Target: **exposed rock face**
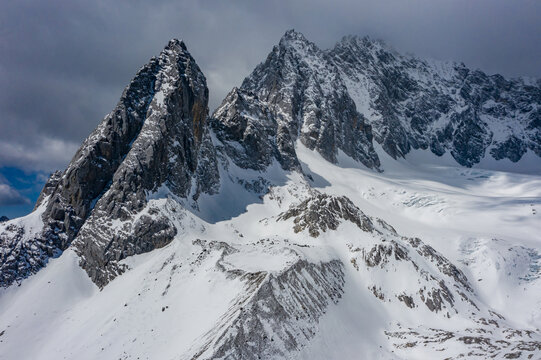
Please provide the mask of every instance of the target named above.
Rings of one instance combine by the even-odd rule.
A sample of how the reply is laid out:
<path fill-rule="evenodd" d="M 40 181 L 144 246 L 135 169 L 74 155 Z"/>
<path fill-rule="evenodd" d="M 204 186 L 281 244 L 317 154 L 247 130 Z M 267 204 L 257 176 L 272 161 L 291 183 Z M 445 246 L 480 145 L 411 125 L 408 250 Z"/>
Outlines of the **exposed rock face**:
<path fill-rule="evenodd" d="M 294 231 L 297 233 L 307 229 L 311 237 L 318 237 L 321 231 L 336 230 L 339 224 L 344 220 L 352 222 L 364 231 L 370 232 L 374 230 L 373 222 L 356 206 L 346 196 L 336 197 L 320 193 L 314 195 L 301 203 L 278 215 L 277 221 L 284 221 L 293 218 L 294 226 Z"/>
<path fill-rule="evenodd" d="M 235 88 L 227 96 L 220 107 L 216 110 L 213 116 L 212 126 L 216 135 L 221 142 L 219 146 L 239 167 L 263 171 L 276 159 L 285 170 L 297 170 L 301 168 L 294 149 L 293 139 L 288 129 L 279 123 L 279 119 L 271 112 L 267 104 L 261 100 L 253 93 Z"/>
<path fill-rule="evenodd" d="M 48 257 L 42 255 L 62 252 L 79 235 L 76 248 L 82 259 L 82 266 L 88 271 L 95 282 L 102 286 L 107 282 L 96 274 L 96 268 L 101 268 L 130 255 L 151 250 L 164 245 L 172 239 L 177 231 L 165 217 L 139 216 L 121 238 L 115 237 L 115 224 L 131 220 L 147 206 L 149 196 L 160 190 L 181 198 L 191 197 L 195 199 L 202 193 L 215 193 L 218 189 L 218 173 L 215 153 L 206 124 L 208 112 L 208 91 L 205 78 L 182 42 L 172 39 L 158 58 L 154 58 L 140 70 L 124 92 L 117 106 L 84 142 L 65 171 L 53 173 L 45 186 L 36 206 L 46 206 L 42 216 L 44 227 L 32 240 L 33 246 L 40 255 L 40 261 L 27 262 L 28 254 L 21 254 L 12 258 L 13 266 L 25 269 L 15 276 L 4 279 L 4 286 L 40 269 Z M 0 266 L 3 273 L 4 262 Z"/>
<path fill-rule="evenodd" d="M 403 156 L 413 149 L 429 149 L 435 154 L 440 156 L 449 151 L 459 164 L 470 167 L 485 157 L 492 157 L 497 160 L 506 159 L 517 162 L 528 149 L 541 157 L 541 83 L 521 80 L 508 80 L 499 75 L 489 76 L 479 70 L 473 71 L 461 64 L 426 61 L 399 54 L 379 41 L 349 36 L 344 38 L 332 49 L 326 52 L 340 71 L 341 75 L 357 105 L 357 109 L 368 119 L 368 123 L 372 125 L 375 139 L 394 158 Z"/>
<path fill-rule="evenodd" d="M 61 174 L 57 172 L 52 174 L 44 189 L 41 199 L 45 195 L 50 194 L 50 198 L 47 204 L 47 209 L 42 217 L 50 224 L 51 232 L 48 236 L 57 236 L 59 240 L 59 246 L 61 250 L 65 249 L 77 234 L 99 197 L 107 190 L 116 171 L 130 150 L 132 143 L 139 134 L 144 123 L 149 106 L 155 91 L 155 84 L 160 68 L 158 60 L 154 58 L 150 63 L 143 67 L 124 91 L 117 106 L 100 124 L 97 128 L 84 142 L 73 158 L 65 171 Z"/>
<path fill-rule="evenodd" d="M 220 323 L 204 336 L 204 346 L 196 351 L 191 359 L 280 359 L 301 349 L 316 333 L 319 318 L 325 313 L 328 306 L 338 303 L 343 294 L 344 280 L 343 264 L 339 260 L 318 264 L 309 263 L 305 260 L 299 260 L 278 274 L 256 273 L 242 274 L 248 284 L 248 291 L 236 301 L 227 313 L 222 316 Z"/>
<path fill-rule="evenodd" d="M 519 330 L 506 327 L 496 328 L 481 327 L 479 328 L 469 328 L 459 331 L 454 331 L 432 328 L 419 332 L 419 329 L 401 328 L 397 331 L 386 331 L 385 334 L 394 341 L 394 346 L 399 355 L 405 356 L 411 348 L 424 348 L 436 343 L 438 349 L 447 349 L 464 347 L 465 351 L 452 358 L 490 358 L 513 359 L 535 359 L 541 348 L 541 338 L 539 334 L 526 329 Z"/>
<path fill-rule="evenodd" d="M 372 146 L 372 131 L 362 115 L 358 113 L 338 70 L 325 53 L 310 42 L 301 34 L 291 30 L 286 33 L 264 62 L 257 67 L 250 76 L 245 79 L 240 89 L 235 89 L 229 94 L 213 116 L 217 120 L 212 124 L 217 136 L 222 142 L 234 161 L 241 167 L 256 169 L 264 168 L 273 159 L 277 159 L 285 170 L 299 169 L 293 143 L 298 139 L 310 149 L 316 149 L 325 159 L 336 163 L 339 149 L 370 168 L 379 169 L 379 160 Z"/>
<path fill-rule="evenodd" d="M 473 289 L 465 276 L 459 269 L 431 247 L 422 243 L 420 239 L 411 239 L 406 237 L 374 245 L 371 249 L 360 249 L 361 256 L 368 271 L 376 273 L 382 270 L 388 271 L 400 268 L 402 273 L 397 276 L 404 277 L 404 284 L 407 277 L 421 279 L 419 288 L 414 290 L 403 290 L 402 294 L 398 288 L 390 291 L 382 291 L 381 287 L 386 286 L 383 281 L 379 285 L 378 297 L 383 300 L 394 297 L 401 301 L 409 308 L 414 308 L 416 304 L 424 304 L 431 311 L 437 313 L 446 310 L 447 317 L 451 316 L 450 310 L 458 314 L 456 302 L 462 302 L 476 312 L 481 311 L 471 299 L 473 295 Z M 426 262 L 434 264 L 438 270 L 431 270 L 422 263 Z M 419 256 L 413 254 L 416 249 Z M 356 257 L 353 263 L 357 264 Z M 375 279 L 379 278 L 374 274 Z"/>
<path fill-rule="evenodd" d="M 31 273 L 35 272 L 45 266 L 49 258 L 60 255 L 60 251 L 53 240 L 35 235 L 23 226 L 5 221 L 6 226 L 0 230 L 0 286 L 6 287 L 17 281 L 20 281 Z"/>
<path fill-rule="evenodd" d="M 75 155 L 65 171 L 53 173 L 47 182 L 37 202 L 36 208 L 43 205 L 47 208 L 42 216 L 44 227 L 31 241 L 35 250 L 32 254 L 22 252 L 12 258 L 10 267 L 16 267 L 22 270 L 14 277 L 5 278 L 4 287 L 37 271 L 46 263 L 48 256 L 43 254 L 58 253 L 66 249 L 74 238 L 89 215 L 95 203 L 110 184 L 116 170 L 129 151 L 132 143 L 142 127 L 149 105 L 154 93 L 154 87 L 159 67 L 158 61 L 154 58 L 149 64 L 140 69 L 136 77 L 125 90 L 117 106 L 85 141 Z M 3 274 L 7 263 L 1 263 L 0 268 Z M 40 260 L 35 259 L 38 253 Z"/>
<path fill-rule="evenodd" d="M 218 174 L 216 157 L 206 125 L 208 96 L 205 78 L 193 59 L 187 51 L 183 43 L 173 40 L 155 61 L 159 69 L 141 130 L 133 141 L 129 151 L 116 171 L 107 190 L 96 203 L 93 211 L 74 244 L 82 259 L 82 265 L 97 284 L 103 286 L 120 271 L 115 268 L 115 263 L 128 256 L 152 250 L 170 243 L 177 231 L 170 218 L 161 214 L 159 209 L 148 209 L 144 212 L 153 193 L 160 191 L 181 198 L 191 197 L 196 200 L 200 193 L 215 193 L 218 189 Z"/>
<path fill-rule="evenodd" d="M 9 220 L 10 219 L 6 216 L 0 216 L 0 222 L 4 222 Z"/>

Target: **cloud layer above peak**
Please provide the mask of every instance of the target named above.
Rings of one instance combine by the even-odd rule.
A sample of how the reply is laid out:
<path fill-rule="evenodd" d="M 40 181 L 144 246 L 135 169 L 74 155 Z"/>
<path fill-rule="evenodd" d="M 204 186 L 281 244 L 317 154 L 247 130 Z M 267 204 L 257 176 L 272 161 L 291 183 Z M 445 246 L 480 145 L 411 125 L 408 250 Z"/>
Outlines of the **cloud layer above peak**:
<path fill-rule="evenodd" d="M 267 54 L 287 29 L 294 28 L 322 48 L 329 48 L 345 34 L 365 35 L 383 39 L 397 50 L 440 59 L 463 61 L 471 67 L 509 76 L 540 76 L 541 39 L 541 1 L 466 0 L 448 1 L 418 0 L 363 1 L 343 0 L 338 1 L 306 0 L 256 2 L 244 0 L 232 2 L 216 1 L 104 1 L 59 0 L 50 1 L 2 1 L 0 13 L 0 167 L 13 166 L 30 171 L 50 171 L 64 167 L 82 141 L 114 106 L 122 91 L 141 65 L 157 54 L 171 38 L 182 38 L 207 77 L 211 97 L 210 108 L 215 108 L 231 88 L 238 85 Z"/>

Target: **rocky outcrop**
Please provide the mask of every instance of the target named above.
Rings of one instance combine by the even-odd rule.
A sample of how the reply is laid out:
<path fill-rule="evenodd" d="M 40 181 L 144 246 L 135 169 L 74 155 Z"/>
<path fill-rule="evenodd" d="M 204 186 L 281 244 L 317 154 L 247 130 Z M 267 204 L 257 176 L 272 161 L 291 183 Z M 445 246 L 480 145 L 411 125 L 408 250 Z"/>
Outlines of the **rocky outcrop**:
<path fill-rule="evenodd" d="M 293 219 L 293 229 L 296 234 L 307 229 L 310 236 L 317 237 L 323 232 L 336 230 L 340 224 L 347 221 L 353 223 L 362 231 L 370 234 L 372 244 L 352 239 L 348 247 L 352 254 L 351 263 L 356 270 L 369 272 L 369 278 L 379 281 L 368 288 L 383 302 L 390 298 L 396 298 L 410 308 L 415 304 L 425 304 L 430 311 L 437 313 L 445 311 L 449 318 L 451 309 L 457 314 L 456 305 L 457 301 L 478 313 L 481 309 L 473 302 L 474 292 L 467 278 L 462 271 L 432 247 L 425 244 L 418 238 L 401 237 L 392 226 L 380 219 L 367 216 L 345 196 L 339 197 L 314 192 L 310 197 L 277 216 L 276 221 L 287 221 Z M 401 278 L 400 286 L 388 288 L 385 280 L 388 276 Z M 392 279 L 387 280 L 392 284 Z"/>
<path fill-rule="evenodd" d="M 358 271 L 367 271 L 376 283 L 372 285 L 372 289 L 377 289 L 377 297 L 382 300 L 396 298 L 409 308 L 414 308 L 420 304 L 424 304 L 429 311 L 436 313 L 443 313 L 445 317 L 450 317 L 466 307 L 471 314 L 480 320 L 482 316 L 489 316 L 494 318 L 487 309 L 481 309 L 473 300 L 475 296 L 473 288 L 463 272 L 437 251 L 417 238 L 398 237 L 396 233 L 391 233 L 375 244 L 370 247 L 349 247 L 353 255 L 351 262 Z M 394 273 L 393 279 L 401 285 L 389 288 L 386 281 L 391 281 L 388 273 Z"/>
<path fill-rule="evenodd" d="M 234 88 L 227 96 L 220 107 L 215 111 L 211 125 L 213 130 L 220 142 L 218 146 L 236 165 L 242 168 L 263 171 L 275 161 L 279 162 L 285 170 L 300 170 L 300 165 L 294 147 L 294 139 L 288 128 L 283 125 L 277 117 L 269 108 L 268 104 L 260 100 L 254 93 L 236 88 Z"/>
<path fill-rule="evenodd" d="M 485 359 L 489 358 L 512 359 L 535 359 L 541 350 L 541 337 L 538 333 L 524 329 L 519 330 L 507 327 L 497 328 L 481 327 L 450 331 L 436 328 L 421 329 L 404 328 L 400 327 L 397 331 L 385 331 L 386 335 L 392 340 L 396 353 L 400 356 L 407 357 L 418 349 L 430 349 L 437 352 L 443 356 L 449 355 L 448 359 L 471 358 Z"/>
<path fill-rule="evenodd" d="M 356 206 L 352 203 L 350 199 L 344 196 L 340 197 L 331 196 L 326 194 L 316 192 L 314 195 L 297 205 L 278 215 L 276 221 L 285 221 L 292 218 L 294 225 L 293 229 L 297 233 L 307 229 L 310 236 L 317 237 L 323 232 L 337 229 L 341 222 L 345 220 L 353 223 L 363 231 L 372 232 L 374 228 L 372 221 Z"/>
<path fill-rule="evenodd" d="M 57 256 L 61 253 L 56 244 L 53 240 L 32 233 L 23 225 L 13 223 L 5 222 L 6 226 L 0 229 L 0 287 L 6 287 L 16 282 L 20 282 L 23 278 L 45 266 L 49 258 Z"/>

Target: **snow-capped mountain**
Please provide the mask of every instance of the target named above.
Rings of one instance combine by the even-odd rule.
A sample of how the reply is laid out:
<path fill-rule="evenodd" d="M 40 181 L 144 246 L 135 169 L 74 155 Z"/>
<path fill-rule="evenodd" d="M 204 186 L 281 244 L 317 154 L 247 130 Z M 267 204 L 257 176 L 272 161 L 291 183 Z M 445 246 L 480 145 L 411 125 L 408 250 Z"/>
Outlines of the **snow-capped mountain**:
<path fill-rule="evenodd" d="M 378 41 L 347 36 L 331 50 L 322 50 L 295 31 L 288 31 L 267 57 L 239 86 L 231 91 L 211 117 L 208 113 L 208 91 L 204 75 L 182 41 L 171 40 L 160 55 L 139 70 L 115 107 L 84 142 L 66 169 L 52 174 L 30 215 L 0 223 L 0 359 L 116 358 L 125 359 L 311 359 L 536 358 L 541 352 L 541 236 L 538 209 L 541 205 L 541 82 L 510 80 L 467 69 L 464 65 L 423 60 L 399 54 Z M 489 170 L 501 164 L 518 167 L 526 161 L 533 175 Z"/>

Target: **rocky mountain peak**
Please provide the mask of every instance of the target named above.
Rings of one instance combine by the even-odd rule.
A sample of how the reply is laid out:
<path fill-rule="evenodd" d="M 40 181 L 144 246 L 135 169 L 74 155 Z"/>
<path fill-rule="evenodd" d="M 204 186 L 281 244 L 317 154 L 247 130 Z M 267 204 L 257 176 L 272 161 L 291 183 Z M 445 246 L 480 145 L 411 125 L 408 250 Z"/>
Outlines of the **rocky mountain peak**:
<path fill-rule="evenodd" d="M 187 51 L 187 48 L 183 40 L 178 40 L 180 39 L 172 38 L 168 43 L 165 48 L 165 50 L 170 50 L 174 51 L 181 52 Z"/>
<path fill-rule="evenodd" d="M 182 198 L 197 198 L 200 193 L 215 193 L 218 180 L 217 166 L 207 127 L 208 107 L 208 91 L 205 78 L 183 42 L 172 39 L 157 58 L 152 58 L 148 64 L 142 67 L 124 91 L 115 109 L 103 119 L 94 132 L 84 141 L 65 171 L 54 173 L 45 186 L 37 205 L 41 209 L 42 229 L 32 234 L 25 234 L 25 245 L 0 264 L 3 276 L 2 285 L 7 285 L 38 270 L 46 263 L 47 258 L 64 250 L 77 238 L 75 247 L 83 259 L 82 265 L 96 283 L 104 285 L 112 275 L 105 267 L 114 268 L 115 262 L 131 254 L 149 251 L 170 241 L 176 232 L 169 219 L 154 213 L 154 217 L 140 214 L 147 208 L 151 195 L 159 191 Z M 114 253 L 118 247 L 123 249 L 121 254 Z M 126 222 L 127 228 L 117 225 Z M 33 250 L 30 256 L 26 248 Z"/>
<path fill-rule="evenodd" d="M 317 49 L 316 45 L 308 40 L 302 33 L 298 32 L 293 29 L 289 29 L 291 30 L 286 31 L 280 40 L 278 46 L 282 49 L 293 49 L 298 51 L 306 48 L 313 49 Z"/>
<path fill-rule="evenodd" d="M 314 44 L 310 42 L 300 33 L 290 30 L 281 39 L 279 45 L 274 47 L 264 63 L 259 64 L 251 75 L 245 78 L 240 89 L 244 94 L 257 97 L 257 102 L 252 102 L 243 110 L 238 107 L 251 101 L 238 101 L 238 97 L 227 96 L 226 100 L 214 115 L 220 125 L 216 127 L 218 138 L 226 137 L 231 142 L 233 132 L 246 134 L 249 130 L 257 139 L 257 143 L 265 145 L 286 170 L 298 167 L 298 163 L 294 149 L 297 138 L 308 148 L 318 150 L 323 157 L 332 162 L 336 162 L 340 150 L 370 168 L 378 168 L 379 160 L 372 146 L 372 137 L 371 128 L 365 124 L 363 116 L 358 113 L 335 64 L 328 60 L 328 56 Z M 261 114 L 265 114 L 263 123 L 272 124 L 271 141 L 265 132 L 255 133 L 251 130 L 261 126 L 254 123 L 260 122 Z M 268 158 L 264 154 L 265 160 L 253 159 L 251 168 L 261 169 L 260 163 L 269 164 Z M 233 113 L 224 111 L 233 107 L 226 102 L 235 101 L 237 111 Z M 252 157 L 262 156 L 246 150 L 242 153 L 250 153 Z M 243 159 L 242 166 L 247 164 Z"/>
<path fill-rule="evenodd" d="M 308 41 L 303 34 L 299 32 L 294 29 L 288 29 L 284 34 L 279 42 L 293 40 L 298 40 L 306 42 L 308 42 Z"/>

